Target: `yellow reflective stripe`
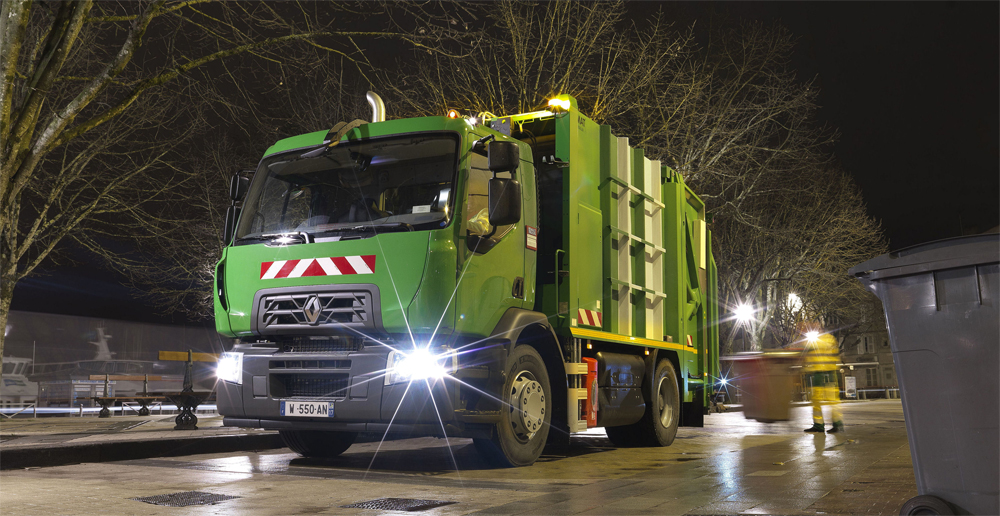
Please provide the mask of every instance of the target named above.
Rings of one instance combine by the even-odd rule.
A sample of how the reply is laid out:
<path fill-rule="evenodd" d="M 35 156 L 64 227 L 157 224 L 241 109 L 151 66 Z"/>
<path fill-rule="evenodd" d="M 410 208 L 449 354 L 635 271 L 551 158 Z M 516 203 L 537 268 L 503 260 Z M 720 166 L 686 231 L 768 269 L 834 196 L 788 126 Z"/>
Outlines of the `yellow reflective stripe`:
<path fill-rule="evenodd" d="M 623 336 L 606 332 L 580 328 L 570 328 L 571 334 L 577 338 L 586 338 L 628 344 L 632 345 L 691 352 L 697 354 L 698 350 L 695 348 L 676 343 L 663 342 L 644 338 L 637 337 Z"/>

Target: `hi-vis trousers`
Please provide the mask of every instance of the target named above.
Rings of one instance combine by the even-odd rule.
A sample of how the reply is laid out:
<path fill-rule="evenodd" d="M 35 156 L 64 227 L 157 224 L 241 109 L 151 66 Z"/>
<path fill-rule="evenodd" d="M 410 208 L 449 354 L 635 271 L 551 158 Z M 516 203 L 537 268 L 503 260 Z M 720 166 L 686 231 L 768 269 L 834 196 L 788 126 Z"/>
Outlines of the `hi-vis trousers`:
<path fill-rule="evenodd" d="M 811 400 L 813 411 L 813 423 L 819 425 L 824 425 L 824 420 L 822 408 L 825 404 L 831 407 L 831 419 L 834 424 L 839 424 L 843 422 L 841 411 L 839 407 L 839 390 L 835 372 L 821 372 L 810 375 L 812 383 L 811 390 Z"/>

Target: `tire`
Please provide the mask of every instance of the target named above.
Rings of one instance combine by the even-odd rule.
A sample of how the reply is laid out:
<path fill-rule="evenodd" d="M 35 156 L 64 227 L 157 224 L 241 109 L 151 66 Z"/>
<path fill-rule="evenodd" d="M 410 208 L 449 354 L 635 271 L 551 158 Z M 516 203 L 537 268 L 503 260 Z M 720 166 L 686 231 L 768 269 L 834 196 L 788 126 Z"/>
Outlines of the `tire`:
<path fill-rule="evenodd" d="M 630 425 L 604 428 L 610 441 L 617 447 L 622 448 L 626 448 L 639 446 L 642 441 L 640 427 L 640 423 L 645 420 L 645 415 L 643 419 L 638 423 Z"/>
<path fill-rule="evenodd" d="M 934 515 L 945 516 L 949 516 L 954 514 L 954 512 L 947 502 L 937 497 L 929 495 L 923 495 L 912 498 L 903 504 L 900 510 L 900 516 Z"/>
<path fill-rule="evenodd" d="M 552 415 L 550 382 L 543 360 L 535 349 L 526 345 L 520 345 L 515 347 L 508 357 L 504 385 L 501 394 L 501 421 L 494 426 L 491 439 L 474 439 L 475 447 L 485 459 L 494 465 L 502 467 L 517 467 L 532 465 L 541 454 L 550 431 Z"/>
<path fill-rule="evenodd" d="M 350 432 L 320 431 L 287 431 L 281 430 L 279 433 L 285 444 L 293 451 L 305 457 L 322 458 L 330 458 L 338 456 L 348 449 L 356 439 L 358 433 Z"/>
<path fill-rule="evenodd" d="M 604 428 L 610 441 L 618 447 L 663 447 L 671 445 L 676 436 L 680 413 L 680 398 L 676 372 L 670 360 L 662 360 L 657 364 L 648 393 L 650 397 L 646 400 L 646 411 L 641 420 L 631 425 Z"/>

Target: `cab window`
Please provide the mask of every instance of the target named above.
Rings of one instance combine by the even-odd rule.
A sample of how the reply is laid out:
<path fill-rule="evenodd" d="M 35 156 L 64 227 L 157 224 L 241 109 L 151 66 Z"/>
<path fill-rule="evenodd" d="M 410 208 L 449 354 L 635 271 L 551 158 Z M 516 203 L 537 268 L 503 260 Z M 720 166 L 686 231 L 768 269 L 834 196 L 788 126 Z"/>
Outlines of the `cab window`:
<path fill-rule="evenodd" d="M 495 231 L 488 219 L 488 191 L 489 180 L 494 177 L 493 172 L 489 170 L 487 157 L 471 151 L 469 157 L 470 168 L 468 178 L 468 189 L 466 220 L 467 244 L 468 248 L 477 253 L 486 253 L 494 246 L 512 229 L 514 225 L 497 226 Z M 509 172 L 497 173 L 497 177 L 507 178 L 511 177 Z"/>

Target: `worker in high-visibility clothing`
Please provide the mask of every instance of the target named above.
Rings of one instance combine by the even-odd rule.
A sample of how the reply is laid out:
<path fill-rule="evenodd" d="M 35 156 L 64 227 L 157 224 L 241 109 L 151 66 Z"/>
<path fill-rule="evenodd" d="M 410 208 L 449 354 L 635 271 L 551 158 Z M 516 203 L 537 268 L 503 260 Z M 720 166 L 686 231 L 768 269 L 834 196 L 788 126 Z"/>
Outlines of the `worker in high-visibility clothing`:
<path fill-rule="evenodd" d="M 824 432 L 824 420 L 822 407 L 826 405 L 831 407 L 832 428 L 827 433 L 836 433 L 845 430 L 841 411 L 839 407 L 839 391 L 837 379 L 837 365 L 839 357 L 839 347 L 834 337 L 829 334 L 812 331 L 806 333 L 807 342 L 805 347 L 806 363 L 804 369 L 811 388 L 811 399 L 813 410 L 813 425 L 804 432 Z"/>

